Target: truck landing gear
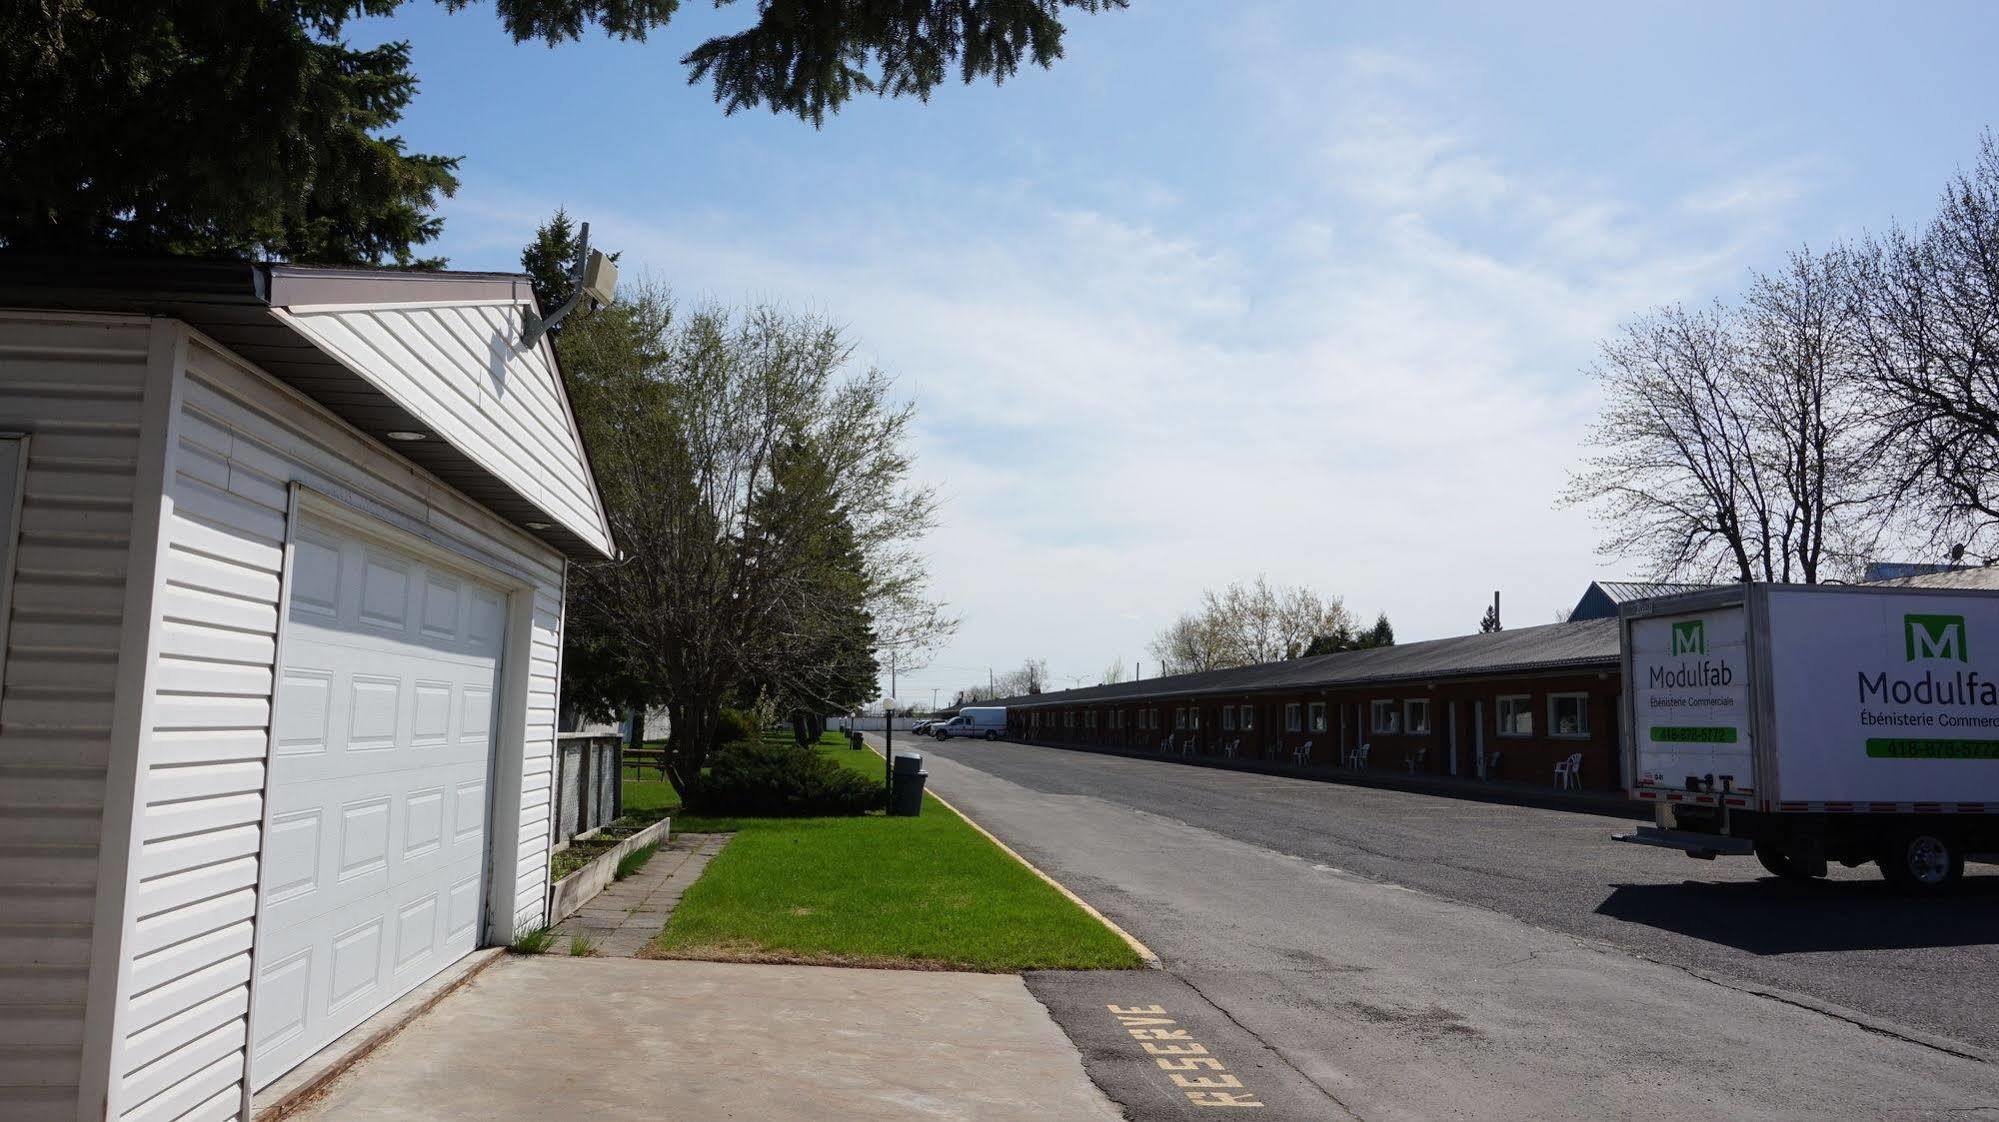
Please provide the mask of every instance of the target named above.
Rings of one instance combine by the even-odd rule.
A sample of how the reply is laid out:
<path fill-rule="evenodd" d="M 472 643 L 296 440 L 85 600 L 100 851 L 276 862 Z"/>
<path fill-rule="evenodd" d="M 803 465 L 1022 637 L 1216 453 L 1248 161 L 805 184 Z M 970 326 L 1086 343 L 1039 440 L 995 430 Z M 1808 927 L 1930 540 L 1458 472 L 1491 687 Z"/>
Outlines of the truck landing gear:
<path fill-rule="evenodd" d="M 1963 876 L 1964 853 L 1952 840 L 1925 829 L 1891 835 L 1876 862 L 1885 879 L 1898 890 L 1913 895 L 1939 895 L 1951 889 Z"/>

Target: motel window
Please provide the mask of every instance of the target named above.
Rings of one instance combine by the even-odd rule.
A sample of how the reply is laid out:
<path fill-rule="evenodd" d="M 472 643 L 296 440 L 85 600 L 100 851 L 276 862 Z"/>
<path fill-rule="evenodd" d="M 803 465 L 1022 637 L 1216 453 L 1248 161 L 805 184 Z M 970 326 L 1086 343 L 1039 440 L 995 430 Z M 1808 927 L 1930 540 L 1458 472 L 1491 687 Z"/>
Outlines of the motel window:
<path fill-rule="evenodd" d="M 1161 721 L 1160 710 L 1156 707 L 1149 710 L 1149 728 L 1154 731 L 1161 729 Z"/>
<path fill-rule="evenodd" d="M 1428 699 L 1410 699 L 1405 702 L 1405 730 L 1412 734 L 1428 734 L 1431 730 L 1430 719 L 1430 703 Z"/>
<path fill-rule="evenodd" d="M 1254 727 L 1254 706 L 1245 704 L 1240 707 L 1240 728 L 1244 731 L 1252 731 Z"/>
<path fill-rule="evenodd" d="M 1087 713 L 1087 727 L 1094 731 L 1098 726 L 1099 715 L 1098 711 L 1092 710 Z"/>
<path fill-rule="evenodd" d="M 1326 732 L 1328 728 L 1326 703 L 1310 703 L 1310 731 L 1317 733 Z"/>
<path fill-rule="evenodd" d="M 1395 734 L 1401 731 L 1394 701 L 1376 700 L 1370 703 L 1371 731 L 1377 734 Z"/>
<path fill-rule="evenodd" d="M 1224 706 L 1221 712 L 1223 731 L 1236 731 L 1236 714 L 1234 708 L 1230 706 Z"/>
<path fill-rule="evenodd" d="M 1066 728 L 1074 728 L 1074 711 L 1064 711 L 1063 718 L 1063 726 Z"/>
<path fill-rule="evenodd" d="M 1201 726 L 1201 713 L 1197 706 L 1189 709 L 1189 715 L 1188 728 L 1191 730 L 1199 730 Z"/>
<path fill-rule="evenodd" d="M 1533 732 L 1533 714 L 1530 697 L 1526 695 L 1499 696 L 1496 703 L 1497 726 L 1496 731 L 1499 736 L 1520 737 L 1531 736 Z"/>
<path fill-rule="evenodd" d="M 1548 727 L 1550 736 L 1570 738 L 1587 738 L 1590 732 L 1588 720 L 1588 696 L 1584 693 L 1559 693 L 1549 695 Z"/>
<path fill-rule="evenodd" d="M 1286 731 L 1295 733 L 1301 731 L 1300 710 L 1300 705 L 1296 703 L 1288 703 L 1285 707 L 1285 721 Z"/>
<path fill-rule="evenodd" d="M 1186 709 L 1183 707 L 1174 709 L 1174 726 L 1176 730 L 1185 730 L 1187 727 L 1188 714 Z"/>

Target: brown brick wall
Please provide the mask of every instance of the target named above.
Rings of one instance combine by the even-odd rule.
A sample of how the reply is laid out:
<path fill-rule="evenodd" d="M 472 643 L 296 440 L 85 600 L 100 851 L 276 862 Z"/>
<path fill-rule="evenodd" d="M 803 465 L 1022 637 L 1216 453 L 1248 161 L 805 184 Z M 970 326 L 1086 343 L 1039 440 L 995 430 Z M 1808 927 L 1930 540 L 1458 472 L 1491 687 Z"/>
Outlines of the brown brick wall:
<path fill-rule="evenodd" d="M 1495 778 L 1552 785 L 1555 765 L 1575 752 L 1582 755 L 1581 784 L 1588 789 L 1620 790 L 1618 738 L 1620 681 L 1614 670 L 1550 675 L 1527 675 L 1228 697 L 1164 698 L 1146 703 L 1054 706 L 1014 710 L 1009 719 L 1015 735 L 1047 744 L 1153 750 L 1170 734 L 1177 749 L 1184 736 L 1195 736 L 1202 754 L 1219 755 L 1225 743 L 1239 741 L 1238 758 L 1292 761 L 1296 750 L 1310 742 L 1310 763 L 1332 767 L 1359 745 L 1369 745 L 1366 769 L 1403 774 L 1477 776 L 1476 746 L 1481 738 Z M 1588 731 L 1564 736 L 1551 727 L 1551 695 L 1582 694 Z M 1520 736 L 1500 734 L 1500 698 L 1523 696 L 1533 729 Z M 1395 731 L 1374 731 L 1372 702 L 1393 702 Z M 1428 701 L 1428 731 L 1411 731 L 1408 701 Z M 1156 708 L 1160 727 L 1141 727 L 1141 712 Z M 1288 706 L 1296 704 L 1299 730 L 1289 731 L 1286 719 Z M 1313 705 L 1323 705 L 1323 729 L 1313 728 Z M 1243 729 L 1240 712 L 1246 704 L 1252 711 L 1251 728 Z M 1176 711 L 1189 713 L 1189 728 L 1177 728 Z M 1449 726 L 1457 725 L 1454 773 Z M 1112 711 L 1124 713 L 1122 727 L 1111 727 Z M 1234 711 L 1233 728 L 1223 709 Z M 1198 731 L 1190 726 L 1198 711 Z"/>

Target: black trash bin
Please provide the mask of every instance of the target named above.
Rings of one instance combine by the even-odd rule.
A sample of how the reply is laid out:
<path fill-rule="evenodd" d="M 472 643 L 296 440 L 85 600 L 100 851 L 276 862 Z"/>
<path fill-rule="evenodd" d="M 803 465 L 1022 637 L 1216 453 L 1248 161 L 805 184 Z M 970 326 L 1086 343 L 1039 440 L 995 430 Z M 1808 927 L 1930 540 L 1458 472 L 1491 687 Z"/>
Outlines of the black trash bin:
<path fill-rule="evenodd" d="M 893 772 L 894 778 L 890 814 L 894 816 L 916 817 L 920 815 L 927 772 L 922 770 L 922 756 L 918 753 L 897 753 L 894 759 Z"/>

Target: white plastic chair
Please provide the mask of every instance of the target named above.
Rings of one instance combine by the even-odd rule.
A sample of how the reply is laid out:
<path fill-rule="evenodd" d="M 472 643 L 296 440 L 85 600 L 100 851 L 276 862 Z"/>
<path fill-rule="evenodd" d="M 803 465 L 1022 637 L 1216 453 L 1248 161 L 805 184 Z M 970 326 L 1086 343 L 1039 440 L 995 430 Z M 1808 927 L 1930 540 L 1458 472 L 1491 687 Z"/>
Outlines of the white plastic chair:
<path fill-rule="evenodd" d="M 1224 745 L 1222 750 L 1225 758 L 1230 759 L 1236 758 L 1241 742 L 1240 738 L 1235 738 Z"/>
<path fill-rule="evenodd" d="M 1424 763 L 1427 755 L 1427 746 L 1417 748 L 1412 752 L 1405 752 L 1405 764 L 1410 775 L 1414 775 Z"/>
<path fill-rule="evenodd" d="M 1292 755 L 1294 765 L 1303 766 L 1309 763 L 1313 745 L 1312 740 L 1308 740 L 1293 750 Z"/>
<path fill-rule="evenodd" d="M 1371 743 L 1362 743 L 1349 755 L 1349 766 L 1355 770 L 1365 770 L 1368 766 L 1368 762 L 1371 751 Z"/>
<path fill-rule="evenodd" d="M 1579 776 L 1582 759 L 1581 752 L 1571 754 L 1568 758 L 1557 763 L 1554 770 L 1554 782 L 1557 787 L 1563 789 L 1576 788 L 1579 784 Z"/>

